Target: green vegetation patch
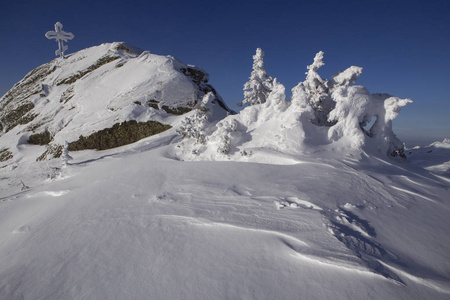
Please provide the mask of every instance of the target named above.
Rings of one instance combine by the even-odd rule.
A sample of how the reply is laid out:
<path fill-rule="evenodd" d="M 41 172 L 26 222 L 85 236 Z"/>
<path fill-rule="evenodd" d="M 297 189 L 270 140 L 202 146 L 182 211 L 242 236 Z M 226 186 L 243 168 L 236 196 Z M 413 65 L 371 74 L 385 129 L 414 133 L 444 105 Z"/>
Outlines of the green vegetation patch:
<path fill-rule="evenodd" d="M 175 108 L 167 106 L 162 106 L 161 108 L 165 111 L 170 114 L 179 115 L 181 115 L 191 111 L 192 109 L 193 108 L 183 107 L 177 107 Z"/>
<path fill-rule="evenodd" d="M 159 102 L 153 99 L 147 101 L 147 105 L 155 109 L 162 109 L 168 113 L 169 114 L 178 115 L 182 115 L 192 110 L 192 107 L 170 107 L 165 105 L 161 106 L 160 107 Z M 195 106 L 195 103 L 191 103 L 187 104 L 190 105 Z"/>
<path fill-rule="evenodd" d="M 30 131 L 34 133 L 38 128 L 48 123 L 52 119 L 49 117 L 45 117 L 45 118 L 39 121 L 34 123 L 30 123 L 26 128 L 25 131 L 30 132 Z"/>
<path fill-rule="evenodd" d="M 147 105 L 155 109 L 159 109 L 159 101 L 152 99 L 151 99 L 147 101 Z"/>
<path fill-rule="evenodd" d="M 42 92 L 41 80 L 48 76 L 58 68 L 55 66 L 51 67 L 51 63 L 48 63 L 37 68 L 27 74 L 20 82 L 15 85 L 4 95 L 2 99 L 3 107 L 5 107 L 12 102 L 17 103 L 31 96 Z"/>
<path fill-rule="evenodd" d="M 117 63 L 115 67 L 118 68 L 122 67 L 126 62 L 121 62 Z"/>
<path fill-rule="evenodd" d="M 114 49 L 119 50 L 121 50 L 127 53 L 131 54 L 135 54 L 132 49 L 128 48 L 127 46 L 122 43 L 121 43 Z"/>
<path fill-rule="evenodd" d="M 4 162 L 8 160 L 13 158 L 12 152 L 7 148 L 4 148 L 0 150 L 0 162 Z"/>
<path fill-rule="evenodd" d="M 60 98 L 60 103 L 67 103 L 74 95 L 74 91 L 73 86 L 71 86 L 65 91 L 64 91 Z"/>
<path fill-rule="evenodd" d="M 70 84 L 75 82 L 87 74 L 97 69 L 106 64 L 115 60 L 119 59 L 121 57 L 115 56 L 106 56 L 101 58 L 96 62 L 96 63 L 90 66 L 86 69 L 77 73 L 77 74 L 71 76 L 58 82 L 57 84 L 58 86 L 64 84 Z"/>
<path fill-rule="evenodd" d="M 88 149 L 104 150 L 113 148 L 133 143 L 143 138 L 157 134 L 167 130 L 172 127 L 155 121 L 139 122 L 133 120 L 120 123 L 116 123 L 112 128 L 103 129 L 88 136 L 89 137 L 80 136 L 79 140 L 69 143 L 68 151 L 76 151 Z"/>
<path fill-rule="evenodd" d="M 1 122 L 6 129 L 6 132 L 10 130 L 16 126 L 20 124 L 26 124 L 34 119 L 37 115 L 30 114 L 28 115 L 26 114 L 34 108 L 34 104 L 30 102 L 26 102 L 20 106 L 15 109 L 10 110 L 1 118 Z"/>
<path fill-rule="evenodd" d="M 40 145 L 46 145 L 50 143 L 52 139 L 50 132 L 46 130 L 42 133 L 34 134 L 30 136 L 27 142 L 31 144 Z"/>
<path fill-rule="evenodd" d="M 19 119 L 17 123 L 21 125 L 27 124 L 34 120 L 38 115 L 39 114 L 35 114 L 29 113 L 28 114 Z"/>
<path fill-rule="evenodd" d="M 185 75 L 189 77 L 198 85 L 200 85 L 203 81 L 205 84 L 208 80 L 207 79 L 207 74 L 200 70 L 189 67 L 185 68 L 181 68 L 180 71 Z"/>
<path fill-rule="evenodd" d="M 57 145 L 49 144 L 47 147 L 46 151 L 35 160 L 38 161 L 42 161 L 46 159 L 57 158 L 61 157 L 63 149 L 63 146 L 61 145 L 55 144 Z"/>

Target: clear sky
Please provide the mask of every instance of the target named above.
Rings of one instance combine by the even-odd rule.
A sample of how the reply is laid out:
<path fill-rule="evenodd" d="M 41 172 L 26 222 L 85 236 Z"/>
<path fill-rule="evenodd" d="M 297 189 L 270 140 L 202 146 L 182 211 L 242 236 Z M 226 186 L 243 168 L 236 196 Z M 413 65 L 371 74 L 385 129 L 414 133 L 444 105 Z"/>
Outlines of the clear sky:
<path fill-rule="evenodd" d="M 357 83 L 366 86 L 372 93 L 381 92 L 415 101 L 404 108 L 394 123 L 394 131 L 409 146 L 450 138 L 450 96 L 446 89 L 450 78 L 450 0 L 369 1 L 317 0 L 239 1 L 235 0 L 207 1 L 186 0 L 160 1 L 111 0 L 105 1 L 29 1 L 15 0 L 2 3 L 0 13 L 0 94 L 2 95 L 34 68 L 53 59 L 56 43 L 43 37 L 46 32 L 53 29 L 58 20 L 64 25 L 64 30 L 73 33 L 76 37 L 68 43 L 69 53 L 106 42 L 123 41 L 156 54 L 171 55 L 185 63 L 200 66 L 210 74 L 210 82 L 233 110 L 237 108 L 235 104 L 243 100 L 242 89 L 251 72 L 253 54 L 258 46 L 265 52 L 265 64 L 267 73 L 286 86 L 287 91 L 305 79 L 306 66 L 312 63 L 315 54 L 321 50 L 325 52 L 325 66 L 318 71 L 324 79 L 352 65 L 363 67 L 364 71 Z"/>

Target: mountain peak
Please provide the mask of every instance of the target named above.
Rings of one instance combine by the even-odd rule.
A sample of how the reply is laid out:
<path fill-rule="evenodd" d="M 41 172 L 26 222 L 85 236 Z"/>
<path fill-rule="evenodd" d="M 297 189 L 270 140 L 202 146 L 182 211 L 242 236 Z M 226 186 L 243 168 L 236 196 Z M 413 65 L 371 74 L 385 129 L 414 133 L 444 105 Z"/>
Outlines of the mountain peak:
<path fill-rule="evenodd" d="M 212 86 L 208 84 L 209 76 L 203 69 L 194 66 L 184 64 L 171 56 L 156 55 L 125 43 L 114 42 L 88 48 L 69 55 L 64 59 L 59 58 L 40 66 L 29 73 L 0 99 L 0 149 L 8 149 L 15 157 L 20 147 L 10 149 L 10 145 L 18 145 L 33 138 L 40 144 L 47 144 L 60 150 L 65 141 L 72 142 L 79 140 L 80 136 L 86 137 L 124 122 L 133 121 L 140 123 L 145 123 L 150 121 L 169 126 L 181 115 L 193 109 L 206 93 L 210 92 L 214 94 L 217 106 L 224 116 L 230 111 Z"/>

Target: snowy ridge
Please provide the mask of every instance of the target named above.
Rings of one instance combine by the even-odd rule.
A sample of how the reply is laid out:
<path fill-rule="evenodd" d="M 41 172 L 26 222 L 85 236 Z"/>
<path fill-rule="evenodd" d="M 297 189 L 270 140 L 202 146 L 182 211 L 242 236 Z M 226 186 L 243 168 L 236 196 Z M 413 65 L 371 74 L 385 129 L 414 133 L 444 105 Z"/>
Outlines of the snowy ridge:
<path fill-rule="evenodd" d="M 435 142 L 426 147 L 416 147 L 407 151 L 406 152 L 409 158 L 414 160 L 417 164 L 426 169 L 431 171 L 436 174 L 445 176 L 450 178 L 450 139 L 445 139 L 441 142 Z"/>
<path fill-rule="evenodd" d="M 170 125 L 180 119 L 179 115 L 193 108 L 206 92 L 214 90 L 208 83 L 208 74 L 198 67 L 185 65 L 172 57 L 152 54 L 123 43 L 111 43 L 85 49 L 71 55 L 64 59 L 57 59 L 32 71 L 8 93 L 0 99 L 0 121 L 2 132 L 0 136 L 0 149 L 7 148 L 15 158 L 21 156 L 19 148 L 10 147 L 27 141 L 31 134 L 48 132 L 52 145 L 63 145 L 65 141 L 72 142 L 77 140 L 81 135 L 86 136 L 103 129 L 112 127 L 116 123 L 132 120 L 143 122 L 151 120 Z M 220 104 L 225 115 L 228 109 L 219 96 L 213 91 L 216 105 Z"/>

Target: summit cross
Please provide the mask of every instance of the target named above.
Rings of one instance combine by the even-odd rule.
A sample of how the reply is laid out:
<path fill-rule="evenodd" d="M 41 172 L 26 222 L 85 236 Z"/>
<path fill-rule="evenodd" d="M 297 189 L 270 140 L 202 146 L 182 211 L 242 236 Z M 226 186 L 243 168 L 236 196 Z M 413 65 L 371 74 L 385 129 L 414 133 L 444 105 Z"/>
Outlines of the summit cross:
<path fill-rule="evenodd" d="M 63 26 L 59 21 L 55 25 L 55 31 L 49 31 L 44 35 L 49 39 L 55 39 L 58 43 L 58 45 L 59 49 L 55 51 L 55 56 L 60 55 L 61 58 L 64 58 L 64 52 L 68 49 L 68 45 L 64 45 L 64 42 L 68 42 L 68 40 L 72 40 L 74 37 L 73 33 L 62 31 Z"/>

